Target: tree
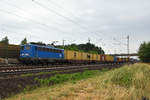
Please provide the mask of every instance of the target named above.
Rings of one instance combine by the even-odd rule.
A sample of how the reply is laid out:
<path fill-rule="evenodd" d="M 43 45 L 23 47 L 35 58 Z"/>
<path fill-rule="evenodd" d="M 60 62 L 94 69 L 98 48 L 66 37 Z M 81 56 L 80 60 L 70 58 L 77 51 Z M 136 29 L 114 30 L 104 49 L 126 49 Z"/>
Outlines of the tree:
<path fill-rule="evenodd" d="M 30 42 L 30 44 L 42 45 L 46 45 L 46 44 L 40 41 L 38 42 Z"/>
<path fill-rule="evenodd" d="M 101 47 L 94 46 L 96 45 L 89 43 L 85 43 L 87 44 L 80 44 L 78 45 L 79 49 L 83 50 L 85 52 L 93 53 L 100 54 L 104 54 L 104 49 L 103 51 Z"/>
<path fill-rule="evenodd" d="M 8 45 L 9 44 L 9 40 L 7 36 L 3 38 L 2 39 L 0 42 L 1 43 L 3 43 Z"/>
<path fill-rule="evenodd" d="M 138 54 L 139 57 L 142 62 L 150 62 L 150 42 L 147 43 L 145 42 L 141 44 L 139 49 Z"/>
<path fill-rule="evenodd" d="M 41 41 L 38 41 L 37 44 L 42 45 L 47 45 Z"/>
<path fill-rule="evenodd" d="M 21 45 L 27 44 L 27 39 L 25 38 L 21 41 Z"/>
<path fill-rule="evenodd" d="M 69 50 L 78 51 L 91 53 L 98 54 L 104 54 L 105 53 L 103 49 L 100 47 L 94 46 L 96 45 L 89 43 L 85 43 L 87 44 L 82 44 L 76 45 L 78 44 L 65 45 L 65 49 Z M 55 47 L 62 48 L 63 48 L 63 46 L 57 46 Z"/>

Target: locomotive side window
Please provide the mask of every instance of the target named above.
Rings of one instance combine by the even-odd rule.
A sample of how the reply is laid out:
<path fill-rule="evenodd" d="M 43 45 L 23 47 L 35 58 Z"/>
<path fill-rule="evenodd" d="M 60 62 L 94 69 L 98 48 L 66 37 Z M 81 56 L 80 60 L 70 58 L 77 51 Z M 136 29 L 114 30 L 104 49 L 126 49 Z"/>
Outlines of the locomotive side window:
<path fill-rule="evenodd" d="M 24 46 L 21 46 L 21 50 L 24 50 Z"/>
<path fill-rule="evenodd" d="M 49 48 L 47 48 L 46 51 L 49 52 Z"/>
<path fill-rule="evenodd" d="M 58 50 L 54 49 L 54 53 L 57 53 L 57 51 Z"/>
<path fill-rule="evenodd" d="M 37 47 L 35 47 L 35 51 L 37 51 Z"/>
<path fill-rule="evenodd" d="M 38 47 L 38 51 L 40 51 L 40 47 Z"/>
<path fill-rule="evenodd" d="M 42 48 L 40 47 L 37 48 L 39 49 L 37 50 L 42 51 Z"/>
<path fill-rule="evenodd" d="M 49 49 L 49 52 L 52 52 L 52 49 Z"/>
<path fill-rule="evenodd" d="M 38 47 L 37 49 L 40 51 L 47 52 L 60 53 L 62 53 L 62 51 L 60 50 L 50 48 L 46 48 Z"/>
<path fill-rule="evenodd" d="M 41 48 L 43 49 L 41 50 L 45 52 L 47 50 L 45 48 Z"/>
<path fill-rule="evenodd" d="M 42 51 L 45 51 L 45 48 L 42 48 Z"/>
<path fill-rule="evenodd" d="M 58 50 L 58 53 L 61 53 L 61 50 Z"/>

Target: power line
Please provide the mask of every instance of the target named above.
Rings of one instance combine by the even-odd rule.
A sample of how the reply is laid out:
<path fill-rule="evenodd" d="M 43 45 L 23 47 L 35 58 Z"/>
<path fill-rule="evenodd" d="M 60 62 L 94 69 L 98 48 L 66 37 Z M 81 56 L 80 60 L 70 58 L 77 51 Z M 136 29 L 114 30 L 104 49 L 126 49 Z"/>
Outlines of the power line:
<path fill-rule="evenodd" d="M 61 14 L 50 8 L 45 6 L 42 4 L 34 0 L 32 0 L 34 3 L 47 10 L 57 15 L 62 17 L 67 20 L 75 24 L 79 24 L 75 22 L 71 19 Z"/>
<path fill-rule="evenodd" d="M 6 2 L 8 5 L 15 7 L 15 8 L 19 9 L 20 11 L 23 11 L 25 14 L 29 14 L 30 16 L 31 14 L 28 13 L 24 11 L 23 11 L 24 9 L 21 8 L 15 5 L 12 5 L 12 4 L 6 1 L 3 1 Z M 52 28 L 55 29 L 61 32 L 60 32 L 67 33 L 60 30 L 61 30 L 55 27 Z M 49 27 L 49 25 L 46 24 L 43 24 L 44 25 L 47 27 L 48 26 Z M 42 23 L 40 23 L 41 25 Z M 38 23 L 39 23 L 39 22 Z M 58 24 L 58 23 L 57 23 Z"/>
<path fill-rule="evenodd" d="M 55 30 L 66 34 L 68 32 L 65 32 L 55 27 L 50 26 L 52 27 L 49 26 L 49 25 L 41 23 L 41 22 L 36 21 L 32 19 L 22 17 L 22 16 L 18 16 L 16 13 L 15 16 L 20 17 L 21 17 L 24 19 L 26 19 L 38 24 L 39 24 L 48 28 L 50 27 L 50 28 Z M 23 10 L 23 9 L 15 5 L 13 5 L 10 3 L 6 1 L 5 1 L 8 5 L 12 6 L 22 11 L 27 14 L 29 14 L 24 11 Z M 10 11 L 9 14 L 12 14 Z M 8 13 L 8 12 L 7 11 L 7 13 Z M 13 15 L 14 15 L 14 14 L 13 13 Z M 30 13 L 30 15 L 31 15 L 31 14 Z M 44 29 L 44 31 L 45 31 L 45 30 Z M 49 31 L 48 30 L 48 32 L 49 32 Z"/>
<path fill-rule="evenodd" d="M 122 45 L 121 44 L 126 46 L 128 44 L 123 43 L 120 41 L 114 38 L 112 39 L 120 44 L 118 45 Z M 115 44 L 115 43 L 114 42 L 114 44 Z"/>
<path fill-rule="evenodd" d="M 43 8 L 50 12 L 51 12 L 57 15 L 58 16 L 59 16 L 73 23 L 74 24 L 78 25 L 79 29 L 80 27 L 81 29 L 86 31 L 86 33 L 87 31 L 89 35 L 89 33 L 93 33 L 98 37 L 102 37 L 100 35 L 94 32 L 89 31 L 86 27 L 83 26 L 79 23 L 75 21 L 70 18 L 65 16 L 54 10 L 49 7 L 48 7 L 43 4 L 38 2 L 39 1 L 33 0 L 32 0 L 34 3 Z M 56 3 L 54 4 L 60 8 L 64 9 L 64 8 L 58 5 L 56 5 Z M 54 3 L 53 4 L 55 3 L 50 0 L 47 1 Z"/>
<path fill-rule="evenodd" d="M 75 19 L 79 20 L 81 19 L 77 19 L 79 18 L 75 16 L 78 16 L 73 13 L 65 9 L 65 8 L 54 2 L 52 1 L 54 0 L 46 0 L 49 2 L 53 4 L 59 8 L 63 9 L 64 11 L 68 12 L 73 16 L 74 16 Z M 100 35 L 94 32 L 90 32 L 93 33 L 97 36 L 100 37 L 102 37 Z M 84 26 L 84 28 L 85 28 L 85 27 Z M 86 28 L 86 30 L 87 30 L 87 29 Z"/>
<path fill-rule="evenodd" d="M 53 27 L 48 26 L 50 25 L 44 24 L 42 23 L 29 18 L 24 17 L 14 13 L 0 9 L 0 12 L 2 12 L 15 16 L 29 21 L 40 25 L 45 27 L 50 28 L 63 33 L 67 33 L 63 31 L 60 30 L 60 29 Z M 44 31 L 45 31 L 45 30 L 44 29 Z M 48 32 L 49 32 L 49 31 L 48 30 Z"/>
<path fill-rule="evenodd" d="M 21 8 L 17 6 L 12 4 L 9 2 L 5 0 L 1 0 L 4 2 L 11 6 L 12 6 L 18 9 L 23 11 L 24 9 Z"/>
<path fill-rule="evenodd" d="M 39 2 L 32 0 L 35 2 L 37 2 L 35 3 L 42 7 L 48 10 L 49 10 L 54 13 L 58 15 L 59 16 L 60 16 L 66 19 L 67 20 L 71 21 L 73 23 L 78 25 L 78 27 L 80 27 L 82 29 L 86 30 L 88 33 L 89 31 L 84 27 L 75 21 L 71 19 L 70 18 L 63 15 L 59 13 L 54 10 L 44 6 L 45 5 L 41 5 Z M 17 14 L 13 14 L 14 15 L 18 17 L 24 18 L 22 19 L 27 19 L 33 22 L 41 25 L 45 27 L 50 27 L 46 24 L 44 24 L 39 22 L 32 19 L 26 18 L 19 15 L 19 16 Z M 7 4 L 8 4 L 18 9 L 23 11 L 23 9 L 18 7 L 14 5 L 11 5 L 11 4 L 7 2 Z M 54 4 L 58 7 L 63 9 L 66 10 L 64 8 L 60 6 L 53 2 L 53 3 Z M 53 27 L 53 29 L 57 29 L 55 30 L 65 33 L 67 32 L 60 31 L 60 30 Z M 95 35 L 97 35 L 99 38 L 99 35 L 98 34 L 94 32 Z M 9 12 L 9 14 L 11 14 L 13 13 Z M 52 2 L 52 1 L 49 0 L 49 2 Z M 94 33 L 92 32 L 91 32 L 89 33 Z M 5 2 L 6 2 L 6 1 L 5 0 Z M 8 12 L 7 11 L 7 13 L 8 13 Z M 74 16 L 75 16 L 75 15 L 74 14 Z M 51 28 L 52 28 L 52 27 L 51 26 Z"/>
<path fill-rule="evenodd" d="M 51 0 L 46 0 L 49 2 L 61 9 L 62 9 L 67 12 L 69 13 L 77 19 L 79 20 L 77 16 L 78 15 L 76 15 L 70 11 L 66 10 L 65 8 L 60 5 L 56 3 Z"/>
<path fill-rule="evenodd" d="M 79 26 L 77 27 L 81 27 L 79 28 L 86 30 L 88 33 L 89 31 L 87 30 L 89 29 L 87 29 L 75 21 L 70 18 L 65 16 L 50 8 L 45 6 L 45 5 L 42 4 L 34 0 L 32 0 L 34 3 L 47 10 L 50 12 L 51 12 L 57 15 L 58 16 L 62 17 L 67 20 L 77 25 Z M 94 32 L 89 32 L 91 33 L 92 33 Z"/>
<path fill-rule="evenodd" d="M 76 15 L 68 11 L 61 6 L 55 3 L 51 0 L 47 0 L 52 3 L 58 7 L 65 10 L 66 11 L 70 13 L 74 16 L 76 16 Z M 69 21 L 73 22 L 73 23 L 81 26 L 79 27 L 87 31 L 88 32 L 86 28 L 82 26 L 78 23 L 69 18 Z M 5 1 L 6 3 L 22 11 L 23 11 L 23 9 L 15 5 L 13 5 L 10 3 Z M 60 16 L 68 20 L 68 17 L 64 16 L 63 15 L 58 13 L 55 11 L 55 14 L 59 14 L 57 15 Z M 43 25 L 47 27 L 49 25 L 43 24 L 38 22 L 38 24 L 39 24 Z M 39 2 L 33 1 L 39 4 L 38 5 L 40 4 L 43 8 L 44 6 L 45 5 L 41 5 Z M 53 27 L 53 29 L 55 29 L 61 32 L 66 33 L 66 32 L 61 31 Z M 93 33 L 98 36 L 95 32 Z M 53 12 L 54 14 L 54 9 Z M 92 33 L 94 32 L 89 32 Z M 25 11 L 24 13 L 26 13 Z M 51 10 L 52 10 L 52 9 L 51 8 Z M 28 13 L 27 12 L 27 14 L 28 14 Z M 31 20 L 31 19 L 30 18 L 30 20 Z M 33 20 L 32 19 L 32 21 L 33 21 Z M 34 20 L 34 22 L 35 22 L 35 21 Z M 36 23 L 37 23 L 37 22 L 36 21 Z"/>
<path fill-rule="evenodd" d="M 5 28 L 6 29 L 3 28 L 2 32 L 6 32 L 10 33 L 19 34 L 28 35 L 26 33 L 22 33 L 14 31 L 11 30 L 11 31 Z M 40 37 L 30 34 L 31 36 L 39 38 Z"/>

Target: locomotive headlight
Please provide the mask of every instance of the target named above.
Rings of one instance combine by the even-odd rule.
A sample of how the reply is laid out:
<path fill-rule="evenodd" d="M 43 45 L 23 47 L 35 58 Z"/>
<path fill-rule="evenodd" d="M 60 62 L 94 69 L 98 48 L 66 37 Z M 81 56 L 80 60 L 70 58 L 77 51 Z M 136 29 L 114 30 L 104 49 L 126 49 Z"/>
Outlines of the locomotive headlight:
<path fill-rule="evenodd" d="M 25 56 L 29 56 L 28 52 L 27 54 L 26 52 Z"/>

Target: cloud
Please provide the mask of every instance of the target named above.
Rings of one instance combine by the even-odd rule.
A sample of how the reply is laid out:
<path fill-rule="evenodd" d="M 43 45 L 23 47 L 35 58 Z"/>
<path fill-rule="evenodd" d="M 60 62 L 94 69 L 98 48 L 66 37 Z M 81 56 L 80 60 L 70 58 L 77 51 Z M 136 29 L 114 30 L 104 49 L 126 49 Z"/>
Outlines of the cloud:
<path fill-rule="evenodd" d="M 145 41 L 149 41 L 150 34 L 149 33 L 150 19 L 149 21 L 150 13 L 150 1 L 148 0 L 89 0 L 48 0 L 34 0 L 37 1 L 46 7 L 48 7 L 53 10 L 62 15 L 61 16 L 57 15 L 49 10 L 39 6 L 30 0 L 2 0 L 0 3 L 1 8 L 0 9 L 0 26 L 1 26 L 0 30 L 1 34 L 0 38 L 1 38 L 7 35 L 10 39 L 10 42 L 13 43 L 19 44 L 21 40 L 25 37 L 30 41 L 41 41 L 49 43 L 51 41 L 56 40 L 60 41 L 59 44 L 62 44 L 62 39 L 66 39 L 66 44 L 72 43 L 68 41 L 72 41 L 78 43 L 86 43 L 89 37 L 91 38 L 91 42 L 95 43 L 98 45 L 103 47 L 107 53 L 114 53 L 114 51 L 118 52 L 118 53 L 122 52 L 126 52 L 126 46 L 121 44 L 119 45 L 113 45 L 117 42 L 112 39 L 115 38 L 124 43 L 126 43 L 126 35 L 130 35 L 131 52 L 136 52 L 141 42 Z M 62 16 L 66 17 L 68 18 L 63 18 Z"/>

